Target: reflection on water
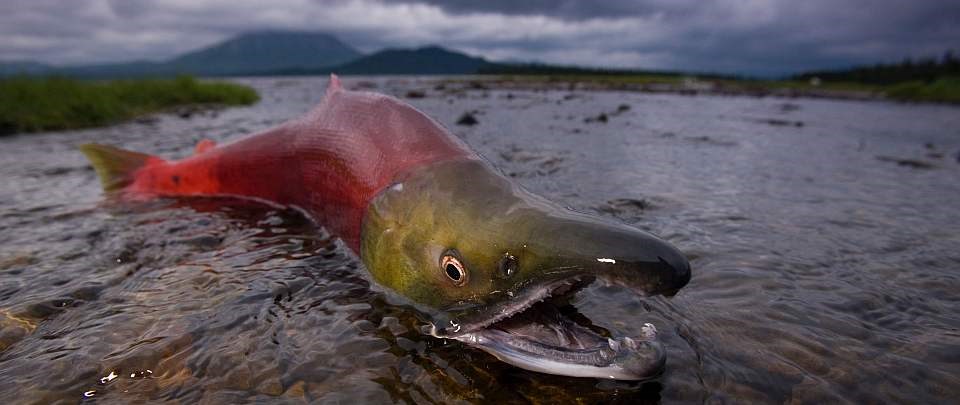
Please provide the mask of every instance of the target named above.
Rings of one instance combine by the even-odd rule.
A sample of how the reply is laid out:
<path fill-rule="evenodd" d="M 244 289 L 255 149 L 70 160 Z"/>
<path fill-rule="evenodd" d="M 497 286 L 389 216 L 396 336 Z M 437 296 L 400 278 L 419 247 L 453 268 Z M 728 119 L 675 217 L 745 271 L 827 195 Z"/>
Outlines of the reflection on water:
<path fill-rule="evenodd" d="M 825 101 L 706 97 L 586 92 L 461 89 L 408 79 L 371 79 L 362 85 L 401 95 L 412 89 L 425 90 L 428 97 L 411 101 L 449 126 L 506 173 L 534 191 L 578 209 L 626 221 L 665 237 L 691 257 L 694 280 L 677 297 L 644 299 L 617 288 L 593 286 L 578 294 L 573 304 L 594 323 L 624 335 L 640 335 L 643 322 L 655 323 L 670 353 L 666 373 L 656 381 L 637 383 L 556 377 L 515 369 L 463 344 L 421 336 L 419 315 L 369 284 L 362 267 L 337 241 L 297 213 L 230 199 L 181 199 L 122 204 L 103 201 L 94 175 L 74 146 L 92 140 L 174 156 L 185 155 L 202 136 L 224 141 L 276 124 L 307 109 L 321 97 L 325 79 L 252 79 L 264 96 L 260 105 L 181 119 L 172 115 L 103 129 L 2 138 L 0 157 L 0 352 L 0 395 L 28 402 L 157 400 L 237 402 L 264 400 L 391 402 L 753 402 L 945 402 L 960 395 L 960 282 L 959 183 L 960 116 L 953 107 Z M 469 128 L 454 123 L 467 111 L 479 122 Z"/>

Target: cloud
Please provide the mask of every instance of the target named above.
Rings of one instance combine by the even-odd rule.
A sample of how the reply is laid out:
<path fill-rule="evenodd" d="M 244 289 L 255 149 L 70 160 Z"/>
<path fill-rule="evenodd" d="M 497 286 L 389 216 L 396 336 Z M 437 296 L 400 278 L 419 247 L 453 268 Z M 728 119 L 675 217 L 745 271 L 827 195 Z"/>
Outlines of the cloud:
<path fill-rule="evenodd" d="M 385 47 L 405 47 L 438 44 L 494 59 L 529 60 L 580 65 L 765 74 L 896 60 L 909 56 L 937 55 L 960 42 L 960 2 L 925 0 L 828 1 L 694 0 L 523 1 L 415 0 L 274 0 L 270 2 L 255 0 L 75 0 L 67 3 L 51 0 L 7 0 L 0 4 L 0 60 L 35 60 L 65 64 L 146 59 L 159 60 L 208 45 L 245 31 L 271 28 L 328 31 L 367 53 Z"/>

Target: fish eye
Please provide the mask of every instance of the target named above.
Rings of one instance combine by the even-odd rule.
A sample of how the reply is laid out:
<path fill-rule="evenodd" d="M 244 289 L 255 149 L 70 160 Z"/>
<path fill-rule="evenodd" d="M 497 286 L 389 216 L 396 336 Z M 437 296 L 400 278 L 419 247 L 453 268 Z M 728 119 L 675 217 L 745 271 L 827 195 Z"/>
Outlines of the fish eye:
<path fill-rule="evenodd" d="M 503 277 L 509 277 L 513 275 L 518 269 L 518 261 L 516 257 L 508 253 L 506 253 L 501 259 L 499 263 L 499 267 L 500 273 Z"/>
<path fill-rule="evenodd" d="M 447 252 L 442 257 L 440 263 L 441 268 L 449 279 L 457 286 L 463 286 L 466 282 L 468 278 L 468 274 L 465 268 L 454 252 Z"/>

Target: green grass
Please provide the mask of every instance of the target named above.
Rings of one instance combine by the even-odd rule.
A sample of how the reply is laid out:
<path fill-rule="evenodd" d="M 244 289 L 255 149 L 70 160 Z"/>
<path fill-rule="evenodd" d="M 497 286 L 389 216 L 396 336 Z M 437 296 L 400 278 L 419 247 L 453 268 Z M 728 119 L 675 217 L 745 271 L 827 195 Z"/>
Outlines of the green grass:
<path fill-rule="evenodd" d="M 890 87 L 886 92 L 887 96 L 893 99 L 905 101 L 926 101 L 946 103 L 960 103 L 960 77 L 944 77 L 928 83 L 916 81 L 897 84 Z"/>
<path fill-rule="evenodd" d="M 105 82 L 84 81 L 62 78 L 36 78 L 18 77 L 0 80 L 0 134 L 71 129 L 102 126 L 124 121 L 140 115 L 156 112 L 182 105 L 247 105 L 258 101 L 259 97 L 253 89 L 243 85 L 221 82 L 201 82 L 187 75 L 171 79 L 124 80 Z"/>

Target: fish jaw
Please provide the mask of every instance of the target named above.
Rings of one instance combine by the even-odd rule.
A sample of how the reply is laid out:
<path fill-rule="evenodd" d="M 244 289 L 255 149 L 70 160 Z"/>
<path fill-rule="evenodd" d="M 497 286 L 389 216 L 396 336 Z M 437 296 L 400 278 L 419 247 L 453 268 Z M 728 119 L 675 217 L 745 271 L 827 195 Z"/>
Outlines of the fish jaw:
<path fill-rule="evenodd" d="M 571 376 L 637 380 L 655 377 L 665 362 L 664 350 L 653 334 L 647 337 L 612 337 L 600 328 L 585 327 L 563 317 L 563 301 L 594 281 L 625 287 L 642 295 L 674 294 L 690 280 L 690 265 L 680 251 L 661 239 L 631 227 L 561 208 L 516 186 L 479 159 L 442 162 L 407 174 L 373 200 L 364 219 L 360 257 L 376 282 L 413 303 L 431 322 L 423 331 L 435 337 L 454 339 L 485 351 L 510 364 L 529 370 Z M 451 256 L 462 266 L 463 279 L 453 280 L 444 265 Z"/>

